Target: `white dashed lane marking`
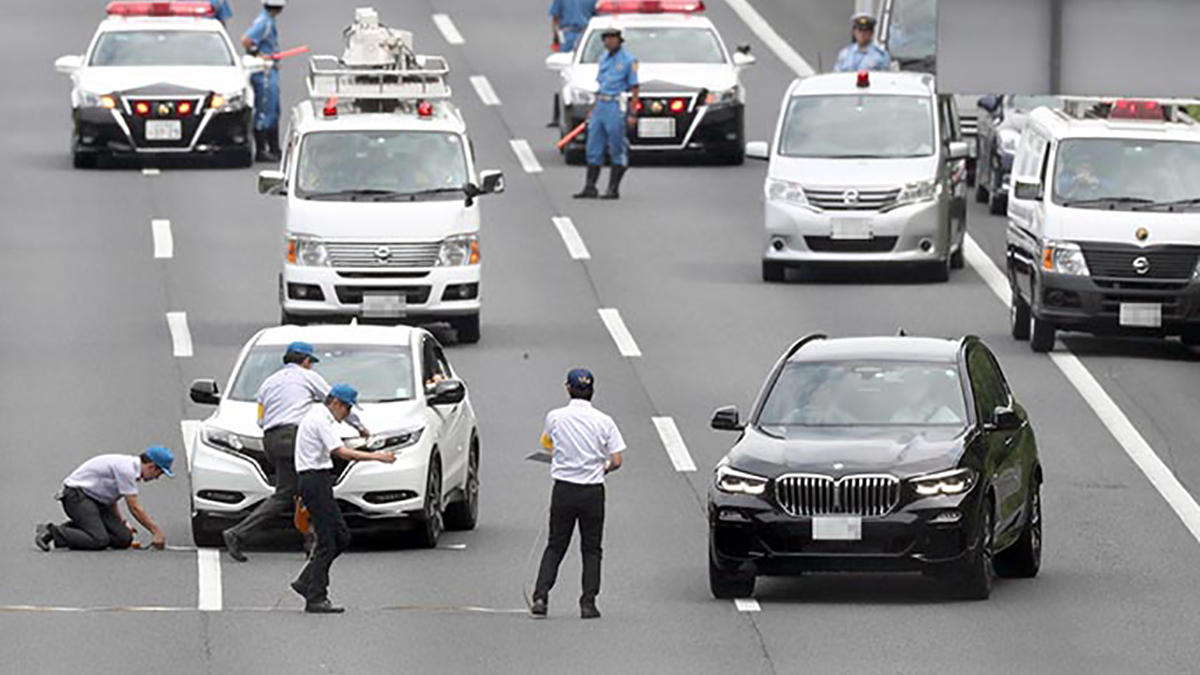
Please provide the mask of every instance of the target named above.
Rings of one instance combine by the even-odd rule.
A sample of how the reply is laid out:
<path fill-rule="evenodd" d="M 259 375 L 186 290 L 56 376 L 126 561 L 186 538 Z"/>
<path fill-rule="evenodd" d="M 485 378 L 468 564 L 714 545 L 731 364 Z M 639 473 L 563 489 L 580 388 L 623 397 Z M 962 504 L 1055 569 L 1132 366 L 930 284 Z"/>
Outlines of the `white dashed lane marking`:
<path fill-rule="evenodd" d="M 472 85 L 484 105 L 489 106 L 497 106 L 502 103 L 487 77 L 482 75 L 474 75 L 469 78 Z"/>
<path fill-rule="evenodd" d="M 156 168 L 142 168 L 142 175 L 147 176 L 157 176 L 161 173 L 160 169 Z"/>
<path fill-rule="evenodd" d="M 571 257 L 576 260 L 586 260 L 590 259 L 590 254 L 581 236 L 574 225 L 572 219 L 568 217 L 554 217 L 552 220 L 562 239 Z"/>
<path fill-rule="evenodd" d="M 173 257 L 173 241 L 170 220 L 164 219 L 153 219 L 151 222 L 154 246 L 154 257 L 157 259 L 169 259 Z"/>
<path fill-rule="evenodd" d="M 220 562 L 220 549 L 202 548 L 197 551 L 198 575 L 198 599 L 197 608 L 201 611 L 221 611 L 223 606 L 223 597 Z"/>
<path fill-rule="evenodd" d="M 740 612 L 761 612 L 761 607 L 757 600 L 750 598 L 740 598 L 734 600 L 735 607 Z"/>
<path fill-rule="evenodd" d="M 466 42 L 449 16 L 445 14 L 434 14 L 432 17 L 433 22 L 442 34 L 447 43 L 454 45 L 462 45 Z"/>
<path fill-rule="evenodd" d="M 628 357 L 640 357 L 642 354 L 629 330 L 626 326 L 618 310 L 613 308 L 602 308 L 597 311 L 616 344 L 621 355 Z"/>
<path fill-rule="evenodd" d="M 677 472 L 696 472 L 696 467 L 677 426 L 672 417 L 653 417 L 652 421 L 669 456 Z"/>
<path fill-rule="evenodd" d="M 528 173 L 541 173 L 543 169 L 536 157 L 528 141 L 521 139 L 514 139 L 509 141 L 512 148 L 523 168 Z"/>
<path fill-rule="evenodd" d="M 188 358 L 193 356 L 193 346 L 187 320 L 186 312 L 168 312 L 166 316 L 172 339 L 174 357 Z"/>

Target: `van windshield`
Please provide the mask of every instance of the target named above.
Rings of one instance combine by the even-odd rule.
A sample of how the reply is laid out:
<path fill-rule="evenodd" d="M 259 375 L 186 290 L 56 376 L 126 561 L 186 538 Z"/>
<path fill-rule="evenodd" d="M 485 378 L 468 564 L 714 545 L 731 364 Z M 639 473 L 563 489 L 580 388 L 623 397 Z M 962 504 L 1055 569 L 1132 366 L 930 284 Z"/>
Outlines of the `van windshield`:
<path fill-rule="evenodd" d="M 831 95 L 827 96 L 797 96 L 789 103 L 781 134 L 779 153 L 785 156 L 816 158 L 894 158 L 931 156 L 934 151 L 934 125 L 931 101 L 929 96 L 857 95 Z"/>
<path fill-rule="evenodd" d="M 1200 143 L 1164 140 L 1120 139 L 1068 139 L 1060 143 L 1055 162 L 1053 200 L 1057 204 L 1070 207 L 1108 209 L 1200 209 Z"/>
<path fill-rule="evenodd" d="M 323 131 L 307 134 L 302 141 L 296 174 L 296 196 L 305 199 L 321 200 L 366 201 L 394 199 L 462 199 L 462 189 L 468 180 L 466 156 L 461 138 L 455 133 L 427 131 Z"/>

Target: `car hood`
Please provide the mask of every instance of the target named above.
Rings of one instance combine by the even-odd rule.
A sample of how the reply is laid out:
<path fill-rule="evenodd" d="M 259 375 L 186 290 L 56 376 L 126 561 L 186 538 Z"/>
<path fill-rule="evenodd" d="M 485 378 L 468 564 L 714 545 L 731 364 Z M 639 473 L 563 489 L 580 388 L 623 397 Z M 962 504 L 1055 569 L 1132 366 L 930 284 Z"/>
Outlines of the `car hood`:
<path fill-rule="evenodd" d="M 669 93 L 685 93 L 691 90 L 707 89 L 713 91 L 728 90 L 737 84 L 736 71 L 728 64 L 639 64 L 638 74 L 642 95 L 651 95 L 656 92 Z M 573 67 L 571 75 L 571 85 L 576 88 L 594 92 L 599 88 L 596 79 L 598 68 L 597 64 L 583 64 Z"/>
<path fill-rule="evenodd" d="M 1151 246 L 1163 244 L 1195 245 L 1195 233 L 1200 230 L 1200 211 L 1185 211 L 1177 212 L 1117 210 L 1082 208 L 1059 208 L 1057 217 L 1048 222 L 1054 225 L 1047 228 L 1047 238 L 1081 242 L 1094 241 L 1110 244 L 1123 243 L 1140 246 Z M 1144 242 L 1138 241 L 1135 234 L 1142 227 L 1150 233 Z"/>
<path fill-rule="evenodd" d="M 792 427 L 771 429 L 783 433 L 784 438 L 776 438 L 749 427 L 744 436 L 727 458 L 733 468 L 770 478 L 789 473 L 813 473 L 839 477 L 852 474 L 871 473 L 887 473 L 902 479 L 954 467 L 962 456 L 968 431 L 961 428 L 939 427 Z"/>
<path fill-rule="evenodd" d="M 478 207 L 466 208 L 462 199 L 440 201 L 392 202 L 361 202 L 310 200 L 289 198 L 287 228 L 289 232 L 316 236 L 327 239 L 356 238 L 397 242 L 412 241 L 437 241 L 456 234 L 477 232 L 479 228 Z"/>
<path fill-rule="evenodd" d="M 226 94 L 241 92 L 247 85 L 247 76 L 241 67 L 182 67 L 170 68 L 148 67 L 103 67 L 82 69 L 79 76 L 79 88 L 97 94 L 105 94 L 162 85 L 166 87 L 181 87 L 202 92 L 215 92 Z"/>
<path fill-rule="evenodd" d="M 380 403 L 363 403 L 360 410 L 356 411 L 363 424 L 374 434 L 420 428 L 424 424 L 421 409 L 418 400 L 407 401 Z M 262 438 L 262 432 L 257 423 L 257 402 L 225 400 L 220 405 L 216 413 L 205 421 L 205 425 L 236 433 L 249 438 Z M 347 424 L 343 423 L 338 427 L 341 437 L 348 440 L 359 437 L 358 432 Z"/>
<path fill-rule="evenodd" d="M 795 182 L 811 188 L 837 187 L 876 188 L 895 188 L 914 181 L 930 180 L 936 176 L 937 160 L 935 156 L 913 158 L 873 159 L 840 159 L 784 157 L 777 155 L 772 158 L 769 170 L 770 177 Z"/>

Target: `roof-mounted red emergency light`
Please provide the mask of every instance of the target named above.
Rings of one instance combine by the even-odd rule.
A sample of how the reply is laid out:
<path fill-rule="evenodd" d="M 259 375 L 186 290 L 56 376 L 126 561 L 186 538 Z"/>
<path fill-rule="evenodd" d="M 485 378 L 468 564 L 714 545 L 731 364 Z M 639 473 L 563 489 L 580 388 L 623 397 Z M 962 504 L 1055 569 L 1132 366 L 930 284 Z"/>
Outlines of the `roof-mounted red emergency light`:
<path fill-rule="evenodd" d="M 214 17 L 214 9 L 210 2 L 178 1 L 180 2 L 160 1 L 151 2 L 121 1 L 110 2 L 107 6 L 106 11 L 109 16 L 140 17 Z"/>
<path fill-rule="evenodd" d="M 336 118 L 338 114 L 337 104 L 338 106 L 338 98 L 334 96 L 327 99 L 322 112 L 324 117 L 329 118 Z"/>
<path fill-rule="evenodd" d="M 595 6 L 595 14 L 649 14 L 672 13 L 700 13 L 706 10 L 703 0 L 599 0 Z"/>
<path fill-rule="evenodd" d="M 1114 102 L 1111 107 L 1109 113 L 1109 119 L 1133 119 L 1162 121 L 1166 119 L 1165 110 L 1156 100 L 1130 100 L 1122 99 Z"/>
<path fill-rule="evenodd" d="M 426 118 L 433 116 L 433 104 L 424 100 L 422 100 L 417 103 L 417 113 L 419 117 Z"/>
<path fill-rule="evenodd" d="M 866 88 L 870 86 L 870 82 L 869 71 L 861 70 L 857 72 L 856 86 L 862 88 Z"/>

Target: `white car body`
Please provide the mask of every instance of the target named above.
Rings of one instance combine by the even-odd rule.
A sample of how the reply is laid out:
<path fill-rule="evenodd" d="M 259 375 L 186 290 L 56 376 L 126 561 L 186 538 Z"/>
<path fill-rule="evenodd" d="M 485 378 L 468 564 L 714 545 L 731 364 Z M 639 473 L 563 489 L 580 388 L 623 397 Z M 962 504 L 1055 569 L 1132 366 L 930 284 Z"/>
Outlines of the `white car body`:
<path fill-rule="evenodd" d="M 458 380 L 432 335 L 420 328 L 346 325 L 304 327 L 289 326 L 264 329 L 251 338 L 240 353 L 224 391 L 230 393 L 251 351 L 260 347 L 278 348 L 281 357 L 287 344 L 299 340 L 314 344 L 318 355 L 324 346 L 385 346 L 407 350 L 413 362 L 413 399 L 393 402 L 362 402 L 357 414 L 372 435 L 365 443 L 356 430 L 343 422 L 340 428 L 348 447 L 395 450 L 396 463 L 350 462 L 335 479 L 334 494 L 352 526 L 396 524 L 397 519 L 422 521 L 426 515 L 427 486 L 435 457 L 442 477 L 438 510 L 465 500 L 470 489 L 476 494 L 479 444 L 476 420 L 469 396 L 452 405 L 434 405 L 426 399 L 425 366 L 450 370 L 448 379 Z M 264 469 L 270 464 L 262 450 L 262 431 L 259 427 L 257 401 L 222 398 L 215 412 L 202 423 L 189 463 L 194 534 L 200 540 L 242 518 L 275 491 Z M 419 431 L 420 435 L 414 443 L 394 447 L 379 439 L 396 438 Z M 431 365 L 430 355 L 442 365 Z"/>

